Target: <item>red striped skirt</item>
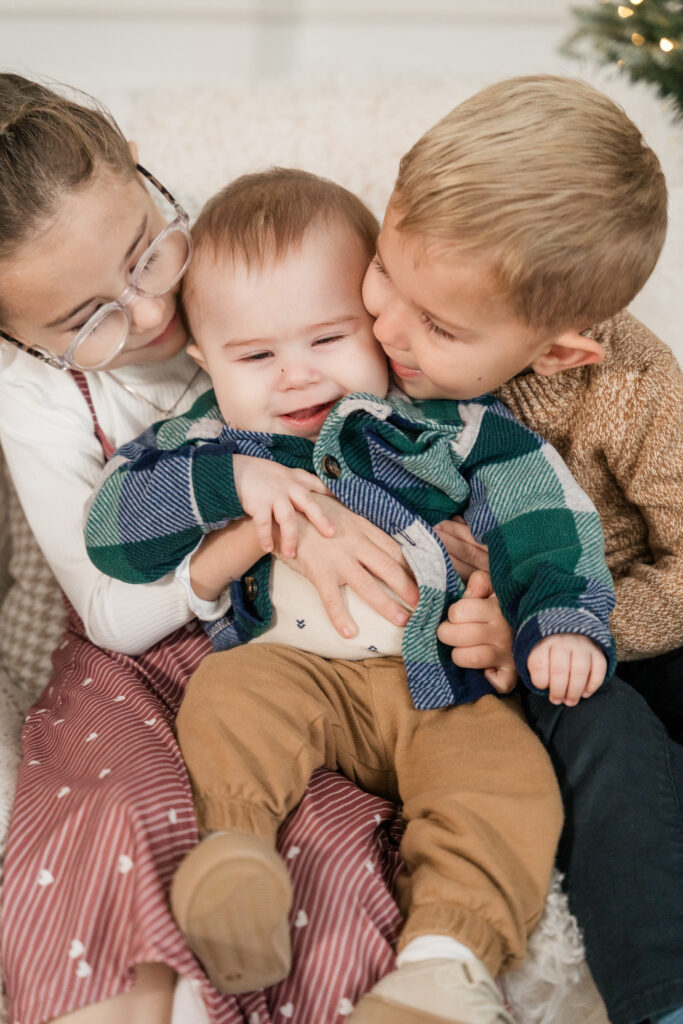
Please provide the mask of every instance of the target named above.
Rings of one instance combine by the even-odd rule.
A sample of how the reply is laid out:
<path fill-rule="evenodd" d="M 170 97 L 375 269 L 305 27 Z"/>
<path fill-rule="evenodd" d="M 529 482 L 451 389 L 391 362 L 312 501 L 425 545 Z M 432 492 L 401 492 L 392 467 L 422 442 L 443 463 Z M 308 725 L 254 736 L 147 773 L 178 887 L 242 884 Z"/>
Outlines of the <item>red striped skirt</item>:
<path fill-rule="evenodd" d="M 396 809 L 386 801 L 363 792 L 341 776 L 322 770 L 314 774 L 302 803 L 281 829 L 278 846 L 290 868 L 295 894 L 292 915 L 294 965 L 290 977 L 273 988 L 239 997 L 222 996 L 213 988 L 184 943 L 169 912 L 167 896 L 173 872 L 197 838 L 190 786 L 172 729 L 186 680 L 210 648 L 202 629 L 186 626 L 138 658 L 101 650 L 85 640 L 79 620 L 72 614 L 65 640 L 53 656 L 54 672 L 46 691 L 28 714 L 22 735 L 23 755 L 5 864 L 2 928 L 3 969 L 13 1023 L 37 1024 L 121 993 L 131 986 L 138 962 L 165 962 L 181 975 L 200 980 L 211 1024 L 267 1024 L 293 1018 L 298 1024 L 326 1024 L 344 1019 L 359 996 L 394 965 L 392 947 L 401 923 L 392 891 L 399 866 Z"/>

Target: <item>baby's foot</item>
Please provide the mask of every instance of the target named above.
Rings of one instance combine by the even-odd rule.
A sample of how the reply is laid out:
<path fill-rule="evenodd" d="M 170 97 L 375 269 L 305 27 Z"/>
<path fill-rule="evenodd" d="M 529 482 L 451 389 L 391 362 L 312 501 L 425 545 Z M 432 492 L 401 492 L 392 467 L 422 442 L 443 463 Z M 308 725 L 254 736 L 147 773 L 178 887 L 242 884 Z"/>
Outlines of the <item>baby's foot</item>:
<path fill-rule="evenodd" d="M 348 1019 L 348 1024 L 423 1024 L 514 1024 L 504 1005 L 498 988 L 483 964 L 477 960 L 458 960 L 437 959 L 406 963 L 382 978 L 358 1004 Z"/>
<path fill-rule="evenodd" d="M 189 947 L 201 962 L 214 985 L 222 992 L 236 994 L 252 991 L 271 986 L 288 975 L 291 964 L 291 954 L 288 915 L 292 900 L 291 882 L 286 866 L 272 845 L 260 837 L 242 832 L 218 832 L 208 836 L 185 857 L 173 879 L 170 897 L 174 918 Z"/>

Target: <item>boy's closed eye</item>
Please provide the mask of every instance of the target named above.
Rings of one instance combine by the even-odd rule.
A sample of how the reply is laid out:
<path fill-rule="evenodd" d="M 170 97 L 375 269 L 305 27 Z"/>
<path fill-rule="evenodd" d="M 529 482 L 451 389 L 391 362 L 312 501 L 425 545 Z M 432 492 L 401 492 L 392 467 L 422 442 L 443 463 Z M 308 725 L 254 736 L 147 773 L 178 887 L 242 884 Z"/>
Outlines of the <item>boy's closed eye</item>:
<path fill-rule="evenodd" d="M 429 331 L 441 337 L 453 340 L 455 340 L 455 335 L 440 326 L 426 313 L 421 313 L 421 319 Z"/>
<path fill-rule="evenodd" d="M 386 270 L 379 256 L 379 254 L 375 254 L 370 264 L 381 274 L 389 280 L 389 275 Z"/>

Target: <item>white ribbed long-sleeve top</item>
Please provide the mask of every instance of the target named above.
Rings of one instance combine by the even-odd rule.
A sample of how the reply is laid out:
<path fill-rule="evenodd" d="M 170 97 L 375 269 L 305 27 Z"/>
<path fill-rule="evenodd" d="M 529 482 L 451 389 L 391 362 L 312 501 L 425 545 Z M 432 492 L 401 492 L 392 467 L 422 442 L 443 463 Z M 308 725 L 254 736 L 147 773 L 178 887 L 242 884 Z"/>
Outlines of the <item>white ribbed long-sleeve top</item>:
<path fill-rule="evenodd" d="M 88 559 L 83 540 L 83 510 L 105 461 L 87 404 L 70 374 L 54 369 L 4 342 L 0 347 L 0 439 L 10 473 L 29 523 L 55 576 L 84 623 L 87 634 L 96 645 L 134 655 L 140 653 L 192 618 L 184 586 L 171 575 L 151 585 L 130 585 L 103 576 Z M 106 371 L 89 373 L 87 378 L 99 425 L 115 447 L 133 438 L 161 415 L 151 405 L 120 387 Z M 142 366 L 131 366 L 116 370 L 114 376 L 165 409 L 171 407 L 196 372 L 196 364 L 183 352 L 169 361 Z M 210 384 L 203 372 L 198 375 L 174 412 L 183 412 Z"/>

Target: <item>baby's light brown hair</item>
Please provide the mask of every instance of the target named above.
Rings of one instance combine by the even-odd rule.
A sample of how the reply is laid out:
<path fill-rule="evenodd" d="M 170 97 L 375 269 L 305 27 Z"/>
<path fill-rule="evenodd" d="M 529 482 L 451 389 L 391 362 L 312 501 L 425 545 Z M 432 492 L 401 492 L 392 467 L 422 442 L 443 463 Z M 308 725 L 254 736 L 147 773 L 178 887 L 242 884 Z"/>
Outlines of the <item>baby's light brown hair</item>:
<path fill-rule="evenodd" d="M 398 228 L 447 250 L 490 258 L 501 292 L 521 319 L 537 329 L 582 329 L 612 316 L 631 301 L 653 271 L 666 236 L 667 198 L 665 179 L 656 155 L 645 143 L 640 132 L 618 105 L 584 82 L 555 76 L 528 76 L 501 81 L 466 100 L 430 129 L 401 160 L 393 201 L 399 217 Z"/>
<path fill-rule="evenodd" d="M 277 260 L 285 256 L 290 249 L 299 245 L 310 225 L 321 219 L 346 224 L 358 238 L 367 252 L 368 262 L 374 254 L 379 227 L 377 219 L 360 199 L 341 185 L 303 170 L 276 167 L 267 170 L 243 175 L 228 185 L 206 202 L 192 229 L 195 254 L 182 285 L 182 299 L 186 314 L 192 301 L 195 278 L 201 271 L 202 256 L 207 255 L 213 261 L 243 261 L 249 267 L 261 267 L 269 259 Z"/>

